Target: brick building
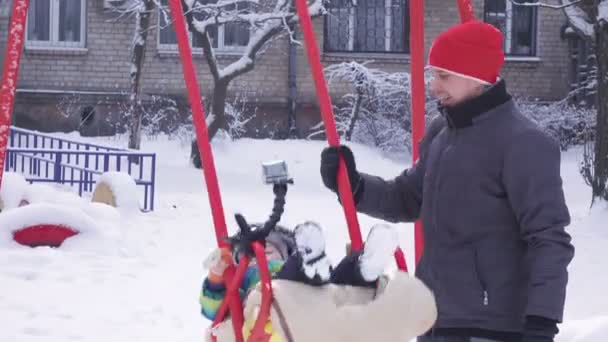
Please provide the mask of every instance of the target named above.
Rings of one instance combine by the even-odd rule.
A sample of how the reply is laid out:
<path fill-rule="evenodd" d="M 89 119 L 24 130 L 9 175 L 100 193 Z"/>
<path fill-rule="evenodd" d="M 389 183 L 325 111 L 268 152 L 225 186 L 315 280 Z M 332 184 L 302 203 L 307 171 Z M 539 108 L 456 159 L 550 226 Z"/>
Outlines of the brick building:
<path fill-rule="evenodd" d="M 49 131 L 59 130 L 68 131 L 81 127 L 81 116 L 94 110 L 96 119 L 90 129 L 93 133 L 103 133 L 102 118 L 118 116 L 129 89 L 130 50 L 135 20 L 126 18 L 117 19 L 116 13 L 106 8 L 104 0 L 30 0 L 26 41 L 22 59 L 14 119 L 17 125 Z M 513 93 L 533 99 L 552 100 L 561 98 L 568 92 L 568 43 L 559 36 L 567 20 L 560 10 L 514 6 L 509 0 L 472 0 L 477 17 L 496 25 L 504 32 L 507 60 L 503 75 Z M 408 46 L 409 28 L 407 0 L 359 0 L 356 7 L 351 0 L 332 0 L 328 6 L 329 15 L 314 21 L 324 65 L 353 60 L 362 61 L 373 60 L 372 66 L 389 71 L 403 71 L 408 69 Z M 290 101 L 297 103 L 295 115 L 298 130 L 302 132 L 320 120 L 315 103 L 315 91 L 304 49 L 298 46 L 290 63 L 290 39 L 282 38 L 275 41 L 257 61 L 254 70 L 232 81 L 229 94 L 243 94 L 258 106 L 257 133 L 264 122 L 278 128 L 286 128 Z M 143 78 L 143 92 L 147 95 L 167 95 L 177 97 L 185 105 L 185 88 L 174 35 L 170 28 L 157 25 L 149 34 Z M 425 42 L 427 50 L 433 38 L 441 31 L 459 21 L 456 0 L 425 0 Z M 221 27 L 216 34 L 215 45 L 220 64 L 236 60 L 248 34 L 237 27 Z M 210 93 L 211 78 L 195 36 L 192 43 L 203 95 Z M 10 0 L 0 0 L 0 47 L 3 52 L 6 41 Z M 337 100 L 345 88 L 331 87 L 332 97 Z M 156 13 L 151 22 L 163 24 L 164 18 Z"/>

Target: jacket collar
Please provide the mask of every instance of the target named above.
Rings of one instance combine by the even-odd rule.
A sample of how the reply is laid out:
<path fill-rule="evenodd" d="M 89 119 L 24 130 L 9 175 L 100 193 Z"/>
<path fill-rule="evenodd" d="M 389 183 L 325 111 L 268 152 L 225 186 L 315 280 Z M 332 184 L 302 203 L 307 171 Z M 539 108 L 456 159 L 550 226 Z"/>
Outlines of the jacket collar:
<path fill-rule="evenodd" d="M 473 125 L 477 118 L 499 106 L 511 100 L 511 95 L 507 93 L 505 81 L 501 79 L 501 80 L 492 86 L 479 96 L 452 107 L 439 107 L 439 111 L 445 116 L 449 126 L 452 128 L 465 128 Z"/>

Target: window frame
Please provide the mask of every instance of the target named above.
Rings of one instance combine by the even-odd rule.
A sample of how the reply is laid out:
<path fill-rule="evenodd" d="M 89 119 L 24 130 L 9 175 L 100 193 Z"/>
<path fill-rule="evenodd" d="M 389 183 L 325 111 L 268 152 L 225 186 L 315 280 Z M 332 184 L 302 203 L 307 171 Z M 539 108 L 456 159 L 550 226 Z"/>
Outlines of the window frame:
<path fill-rule="evenodd" d="M 87 0 L 79 0 L 81 4 L 80 19 L 80 40 L 77 42 L 65 42 L 59 41 L 59 25 L 60 5 L 59 0 L 49 0 L 49 41 L 30 40 L 29 35 L 29 12 L 25 27 L 25 48 L 29 50 L 79 50 L 86 49 L 87 43 L 87 39 L 86 35 L 87 29 Z M 28 8 L 33 8 L 33 5 Z"/>
<path fill-rule="evenodd" d="M 532 19 L 530 36 L 531 40 L 531 51 L 529 54 L 521 53 L 515 53 L 511 52 L 512 46 L 512 28 L 516 18 L 513 14 L 513 8 L 518 6 L 513 4 L 510 0 L 501 0 L 505 2 L 505 10 L 504 14 L 505 28 L 505 32 L 502 32 L 504 37 L 503 48 L 506 60 L 531 59 L 538 59 L 539 13 L 538 8 L 533 6 L 529 7 L 532 12 Z M 484 0 L 484 22 L 488 22 L 489 15 L 487 3 L 490 1 L 500 1 L 498 0 Z"/>
<path fill-rule="evenodd" d="M 384 25 L 384 50 L 355 50 L 355 40 L 357 27 L 356 18 L 357 15 L 355 6 L 348 6 L 349 13 L 348 22 L 348 49 L 331 49 L 329 46 L 329 22 L 332 8 L 328 8 L 328 13 L 324 19 L 324 29 L 323 34 L 324 36 L 323 49 L 325 53 L 348 54 L 374 54 L 397 55 L 410 55 L 409 24 L 409 0 L 383 0 L 385 1 L 384 10 L 385 8 Z M 393 11 L 386 10 L 392 7 L 394 2 L 399 2 L 399 6 L 402 1 L 404 1 L 405 7 L 403 14 L 404 27 L 401 39 L 406 42 L 403 51 L 399 51 L 391 50 L 391 43 L 393 36 L 392 24 L 395 17 Z"/>

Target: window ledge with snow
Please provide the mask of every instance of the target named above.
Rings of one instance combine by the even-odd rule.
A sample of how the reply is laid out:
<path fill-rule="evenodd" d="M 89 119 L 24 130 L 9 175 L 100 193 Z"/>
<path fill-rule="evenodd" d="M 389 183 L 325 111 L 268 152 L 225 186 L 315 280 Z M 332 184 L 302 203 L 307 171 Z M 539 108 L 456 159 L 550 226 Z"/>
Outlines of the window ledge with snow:
<path fill-rule="evenodd" d="M 542 61 L 540 57 L 534 56 L 507 56 L 509 55 L 505 56 L 505 61 L 508 62 L 518 62 L 527 63 L 525 62 L 532 63 L 539 63 Z"/>
<path fill-rule="evenodd" d="M 157 49 L 158 56 L 163 57 L 179 57 L 179 52 L 177 48 L 172 48 L 166 47 L 168 48 L 161 48 Z M 215 52 L 218 57 L 227 56 L 241 56 L 244 52 L 241 50 L 217 50 L 216 48 Z M 192 49 L 192 55 L 198 57 L 204 54 L 202 49 Z"/>
<path fill-rule="evenodd" d="M 355 60 L 356 61 L 364 61 L 372 59 L 377 61 L 397 63 L 408 63 L 410 60 L 410 55 L 403 53 L 371 53 L 349 52 L 324 52 L 322 57 L 323 61 L 330 62 L 339 62 Z"/>
<path fill-rule="evenodd" d="M 25 51 L 27 54 L 38 55 L 85 55 L 89 52 L 87 48 L 69 47 L 40 46 L 27 46 L 26 44 Z"/>

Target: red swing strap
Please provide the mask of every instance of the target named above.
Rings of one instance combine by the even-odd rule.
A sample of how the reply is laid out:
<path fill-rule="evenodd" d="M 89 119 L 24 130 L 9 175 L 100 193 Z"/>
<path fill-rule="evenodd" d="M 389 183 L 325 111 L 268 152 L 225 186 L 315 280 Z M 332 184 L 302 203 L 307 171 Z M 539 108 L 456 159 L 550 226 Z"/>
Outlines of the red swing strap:
<path fill-rule="evenodd" d="M 182 0 L 170 0 L 170 13 L 172 17 L 177 39 L 178 48 L 184 71 L 184 77 L 192 110 L 193 119 L 195 127 L 198 146 L 201 156 L 203 167 L 204 178 L 206 183 L 209 200 L 211 206 L 218 247 L 226 247 L 229 245 L 223 240 L 227 235 L 227 231 L 213 156 L 208 136 L 208 132 L 206 124 L 204 110 L 201 98 L 201 92 L 197 78 L 184 17 L 183 13 Z"/>
<path fill-rule="evenodd" d="M 419 157 L 419 143 L 423 137 L 425 126 L 425 100 L 424 67 L 424 0 L 411 0 L 410 5 L 410 54 L 411 80 L 410 85 L 411 89 L 412 135 L 412 163 L 415 163 Z M 423 233 L 421 219 L 415 222 L 415 264 L 417 264 L 422 254 L 423 248 Z"/>
<path fill-rule="evenodd" d="M 305 42 L 308 58 L 311 68 L 321 112 L 325 128 L 327 140 L 330 146 L 339 146 L 340 142 L 335 123 L 333 109 L 322 67 L 319 56 L 318 46 L 316 40 L 306 0 L 296 0 L 296 7 Z M 359 224 L 357 219 L 354 200 L 352 194 L 351 185 L 343 158 L 340 158 L 340 164 L 338 172 L 338 185 L 341 202 L 343 207 L 349 231 L 351 242 L 351 247 L 353 251 L 361 250 L 363 244 Z"/>
<path fill-rule="evenodd" d="M 324 123 L 327 139 L 330 146 L 339 146 L 340 142 L 335 123 L 333 109 L 322 67 L 317 43 L 306 0 L 296 0 L 296 7 L 305 42 L 308 58 L 311 68 L 321 112 Z M 341 157 L 338 173 L 338 186 L 341 201 L 348 227 L 351 241 L 351 247 L 353 251 L 360 250 L 363 246 L 360 228 L 357 217 L 355 204 L 344 160 Z M 395 253 L 395 257 L 400 270 L 407 271 L 407 267 L 404 255 L 399 247 Z"/>
<path fill-rule="evenodd" d="M 263 341 L 267 338 L 264 328 L 270 316 L 270 309 L 272 301 L 272 291 L 270 270 L 266 267 L 260 267 L 260 279 L 262 294 L 262 300 L 260 310 L 248 341 L 254 342 Z M 234 309 L 242 315 L 243 309 L 240 300 L 238 300 L 238 306 L 233 307 L 229 300 L 224 300 L 221 305 L 212 324 L 213 328 L 219 325 L 225 318 L 229 307 L 231 312 L 235 334 L 237 341 L 243 341 L 242 330 L 243 322 L 237 326 L 234 317 Z M 232 279 L 228 284 L 225 298 L 240 298 L 239 290 L 244 276 L 251 259 L 247 256 L 243 256 L 240 261 L 235 273 L 233 274 Z M 267 260 L 264 247 L 258 242 L 254 242 L 252 247 L 259 265 L 267 265 Z M 214 335 L 212 340 L 216 341 Z"/>
<path fill-rule="evenodd" d="M 425 101 L 424 68 L 424 0 L 411 0 L 410 5 L 410 38 L 411 64 L 412 124 L 412 144 L 413 148 L 412 161 L 414 163 L 419 159 L 419 143 L 423 138 L 425 127 Z M 423 236 L 422 223 L 419 219 L 415 224 L 415 263 L 417 264 L 423 252 L 424 241 Z M 467 22 L 475 19 L 474 11 L 470 0 L 457 0 L 461 22 Z"/>
<path fill-rule="evenodd" d="M 5 164 L 12 114 L 13 110 L 21 56 L 23 49 L 25 26 L 29 3 L 28 0 L 13 0 L 11 16 L 8 32 L 8 37 L 5 54 L 2 78 L 0 86 L 0 187 L 1 187 L 4 168 Z"/>
<path fill-rule="evenodd" d="M 217 243 L 219 247 L 230 247 L 224 239 L 227 235 L 227 231 L 216 172 L 206 124 L 200 89 L 197 79 L 187 32 L 183 9 L 181 0 L 170 0 L 169 4 L 180 55 L 184 71 L 184 76 L 193 115 L 193 119 L 195 126 L 198 146 L 202 159 L 204 177 L 207 187 L 208 196 L 212 211 Z M 242 304 L 240 298 L 239 288 L 249 262 L 249 258 L 243 258 L 236 270 L 233 265 L 227 269 L 224 275 L 228 289 L 213 326 L 215 326 L 223 320 L 229 307 L 236 341 L 243 342 L 242 329 L 244 321 Z M 261 271 L 261 282 L 263 287 L 262 296 L 262 307 L 257 319 L 251 336 L 247 341 L 255 341 L 256 336 L 262 336 L 264 325 L 268 319 L 272 297 L 270 286 L 270 273 L 262 266 Z M 263 247 L 255 243 L 253 247 L 260 265 L 267 265 Z"/>

